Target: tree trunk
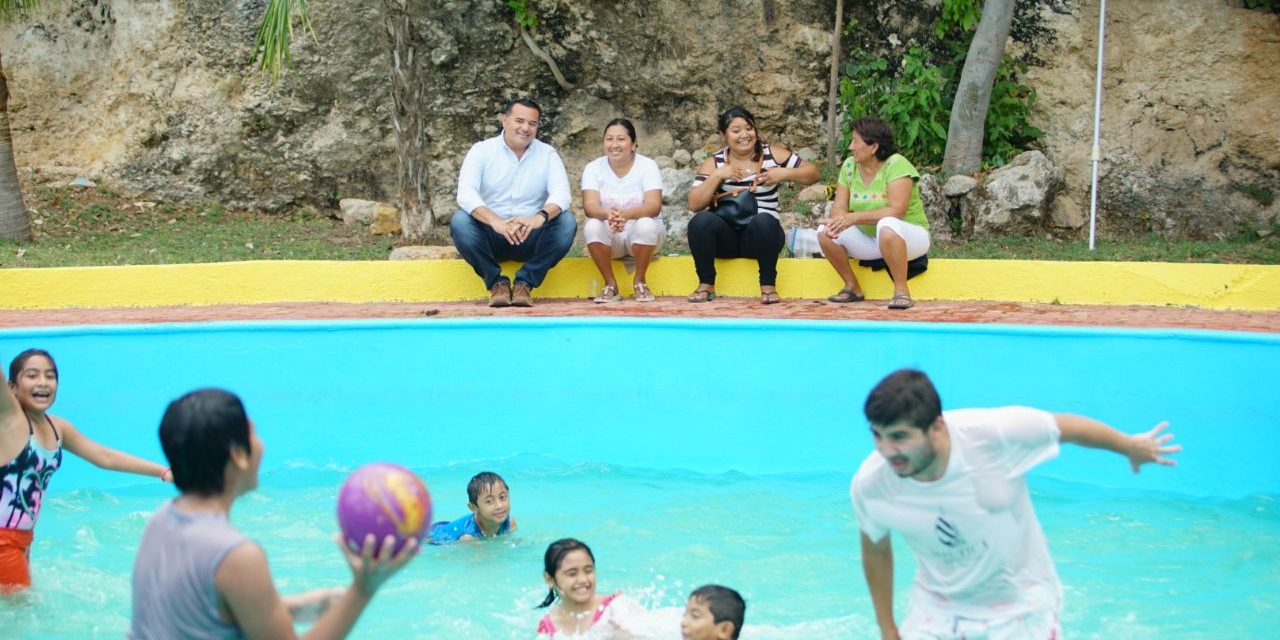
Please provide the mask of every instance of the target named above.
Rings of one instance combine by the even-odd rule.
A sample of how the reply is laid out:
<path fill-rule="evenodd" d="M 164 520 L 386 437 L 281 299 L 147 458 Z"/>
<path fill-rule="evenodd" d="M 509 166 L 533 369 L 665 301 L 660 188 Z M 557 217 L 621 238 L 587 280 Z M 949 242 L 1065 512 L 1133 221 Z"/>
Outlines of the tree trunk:
<path fill-rule="evenodd" d="M 840 129 L 837 105 L 839 81 L 840 46 L 840 37 L 843 25 L 842 17 L 843 11 L 843 0 L 837 0 L 832 37 L 832 56 L 829 83 L 828 108 L 828 118 L 829 128 L 827 138 L 827 166 L 838 166 L 840 159 L 837 154 L 836 143 Z"/>
<path fill-rule="evenodd" d="M 1015 0 L 985 0 L 980 21 L 971 42 L 957 88 L 956 96 L 952 107 L 942 172 L 947 175 L 973 174 L 981 169 L 985 119 L 988 111 L 990 96 L 996 72 L 1003 58 L 1004 47 L 1010 30 Z"/>
<path fill-rule="evenodd" d="M 425 152 L 428 142 L 424 124 L 422 100 L 422 87 L 418 77 L 418 54 L 421 49 L 418 35 L 414 28 L 410 8 L 411 0 L 383 0 L 385 28 L 391 51 L 391 65 L 390 74 L 393 109 L 392 114 L 397 143 L 398 167 L 398 184 L 403 235 L 408 240 L 421 240 L 427 237 L 434 228 L 435 220 L 429 197 L 430 189 Z"/>
<path fill-rule="evenodd" d="M 13 241 L 26 242 L 32 239 L 31 229 L 23 201 L 14 154 L 7 107 L 9 94 L 5 74 L 0 66 L 0 237 Z"/>

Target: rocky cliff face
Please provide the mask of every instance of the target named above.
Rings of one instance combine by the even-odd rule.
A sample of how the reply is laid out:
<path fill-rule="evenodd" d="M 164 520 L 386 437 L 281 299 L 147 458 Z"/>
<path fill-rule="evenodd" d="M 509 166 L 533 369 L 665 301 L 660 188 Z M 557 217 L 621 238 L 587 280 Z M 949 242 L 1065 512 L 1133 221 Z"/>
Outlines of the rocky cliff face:
<path fill-rule="evenodd" d="M 1101 228 L 1116 231 L 1151 231 L 1168 237 L 1221 238 L 1247 229 L 1267 234 L 1280 230 L 1280 201 L 1266 202 L 1266 193 L 1280 195 L 1280 15 L 1244 9 L 1227 1 L 1117 0 L 1108 3 L 1099 198 Z M 1038 91 L 1037 123 L 1045 132 L 1043 150 L 1064 172 L 1066 186 L 1054 215 L 1064 220 L 1084 220 L 1088 213 L 1098 12 L 1098 2 L 1075 4 L 1072 14 L 1051 14 L 1050 23 L 1060 37 L 1046 56 L 1050 65 L 1032 70 L 1026 81 Z"/>
<path fill-rule="evenodd" d="M 265 0 L 73 0 L 56 3 L 0 32 L 0 50 L 12 92 L 11 117 L 19 165 L 55 175 L 80 173 L 106 179 L 152 199 L 215 200 L 230 206 L 274 209 L 305 205 L 330 210 L 343 196 L 394 200 L 396 163 L 389 85 L 389 57 L 380 3 L 310 2 L 317 37 L 294 47 L 296 67 L 274 87 L 250 66 L 252 40 Z M 507 4 L 498 0 L 419 0 L 412 2 L 429 131 L 430 202 L 440 221 L 451 213 L 457 168 L 470 144 L 493 133 L 501 106 L 510 96 L 531 95 L 548 108 L 543 137 L 563 150 L 573 183 L 585 163 L 599 154 L 600 127 L 613 116 L 630 116 L 639 126 L 641 153 L 671 157 L 716 147 L 714 117 L 725 107 L 740 103 L 757 113 L 764 137 L 812 156 L 822 148 L 832 6 L 823 0 L 751 0 L 614 2 L 610 0 L 531 0 L 540 22 L 533 39 L 554 57 L 573 89 L 560 88 L 546 65 L 522 43 Z M 1272 229 L 1280 204 L 1260 205 L 1260 192 L 1280 192 L 1280 18 L 1214 1 L 1114 0 L 1110 3 L 1101 196 L 1105 229 L 1199 236 Z M 1097 4 L 1083 3 L 1049 20 L 1059 35 L 1046 67 L 1033 70 L 1028 81 L 1040 92 L 1037 125 L 1046 131 L 1043 150 L 1066 174 L 1066 187 L 1052 220 L 1069 230 L 1087 213 Z"/>

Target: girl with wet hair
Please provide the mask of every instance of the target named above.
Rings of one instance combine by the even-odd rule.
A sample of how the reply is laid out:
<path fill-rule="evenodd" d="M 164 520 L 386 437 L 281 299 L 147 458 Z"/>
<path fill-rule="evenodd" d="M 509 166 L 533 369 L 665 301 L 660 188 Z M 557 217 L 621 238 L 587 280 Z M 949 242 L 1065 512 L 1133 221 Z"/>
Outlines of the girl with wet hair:
<path fill-rule="evenodd" d="M 167 482 L 173 481 L 170 470 L 160 465 L 102 445 L 87 437 L 66 420 L 48 413 L 57 396 L 59 378 L 56 364 L 48 351 L 28 348 L 13 359 L 8 370 L 8 379 L 0 392 L 0 461 L 5 461 L 0 467 L 0 593 L 11 592 L 31 586 L 29 551 L 35 526 L 51 477 L 62 465 L 64 448 L 102 468 L 152 476 Z"/>
<path fill-rule="evenodd" d="M 627 637 L 635 632 L 634 625 L 644 624 L 647 612 L 637 603 L 623 596 L 620 591 L 603 597 L 596 593 L 595 559 L 591 550 L 584 542 L 571 538 L 564 538 L 551 543 L 544 556 L 544 580 L 550 591 L 538 608 L 552 608 L 537 626 L 538 639 L 562 639 L 586 637 L 593 628 L 606 627 Z"/>

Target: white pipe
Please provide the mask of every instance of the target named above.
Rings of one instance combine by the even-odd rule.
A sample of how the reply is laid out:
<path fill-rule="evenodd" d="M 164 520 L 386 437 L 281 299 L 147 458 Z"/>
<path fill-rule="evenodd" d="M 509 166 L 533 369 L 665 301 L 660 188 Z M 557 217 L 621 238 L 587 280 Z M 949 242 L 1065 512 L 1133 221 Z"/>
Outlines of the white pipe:
<path fill-rule="evenodd" d="M 1099 165 L 1101 158 L 1100 139 L 1102 88 L 1105 32 L 1106 14 L 1106 0 L 1101 0 L 1098 28 L 1098 48 L 1096 68 L 1095 102 L 1094 115 L 1094 131 L 1091 155 L 1092 168 L 1090 214 L 1089 251 L 1095 250 L 1095 242 L 1097 221 L 1098 179 Z"/>

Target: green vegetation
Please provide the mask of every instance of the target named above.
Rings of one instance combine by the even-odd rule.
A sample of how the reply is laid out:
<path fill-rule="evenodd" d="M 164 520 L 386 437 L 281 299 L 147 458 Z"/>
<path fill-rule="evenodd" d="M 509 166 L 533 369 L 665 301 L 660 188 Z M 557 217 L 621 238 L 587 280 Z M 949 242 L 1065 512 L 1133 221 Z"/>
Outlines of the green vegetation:
<path fill-rule="evenodd" d="M 306 0 L 270 0 L 255 38 L 254 47 L 255 55 L 260 56 L 259 64 L 262 71 L 270 73 L 273 82 L 278 81 L 283 70 L 292 66 L 291 46 L 293 39 L 295 18 L 300 22 L 304 31 L 310 35 L 314 41 L 318 42 L 310 23 Z"/>
<path fill-rule="evenodd" d="M 210 203 L 194 206 L 131 202 L 102 187 L 95 190 L 37 187 L 29 200 L 35 238 L 31 243 L 16 243 L 0 240 L 0 268 L 170 264 L 275 259 L 329 260 L 385 260 L 394 244 L 392 239 L 370 235 L 366 229 L 345 226 L 340 222 L 313 212 L 270 214 L 228 210 L 220 204 Z"/>
<path fill-rule="evenodd" d="M 1256 9 L 1269 10 L 1275 13 L 1280 13 L 1280 0 L 1245 0 L 1245 8 Z"/>
<path fill-rule="evenodd" d="M 516 18 L 518 24 L 528 29 L 531 29 L 537 26 L 537 18 L 527 0 L 507 0 L 507 5 L 514 11 Z"/>
<path fill-rule="evenodd" d="M 920 168 L 941 165 L 945 148 L 951 108 L 969 44 L 981 14 L 981 0 L 943 0 L 938 8 L 932 32 L 934 41 L 900 50 L 877 50 L 858 45 L 849 50 L 839 89 L 841 110 L 848 122 L 864 115 L 876 116 L 886 121 L 893 129 L 900 152 Z M 1021 59 L 1007 55 L 996 73 L 985 123 L 983 167 L 1001 166 L 1041 137 L 1041 131 L 1030 124 L 1030 115 L 1036 99 L 1035 91 L 1020 81 L 1034 55 Z M 863 26 L 855 19 L 845 28 L 851 42 L 881 42 L 871 25 Z M 1020 25 L 1013 30 L 1016 39 L 1020 34 L 1041 35 L 1037 29 Z M 842 144 L 848 144 L 847 130 Z"/>
<path fill-rule="evenodd" d="M 1263 206 L 1270 206 L 1274 201 L 1274 193 L 1269 189 L 1260 185 L 1248 183 L 1236 184 L 1237 189 Z"/>
<path fill-rule="evenodd" d="M 29 243 L 0 242 L 0 268 L 171 264 L 284 259 L 315 260 L 384 260 L 400 239 L 372 235 L 364 228 L 343 223 L 311 210 L 269 214 L 231 210 L 219 204 L 179 205 L 137 202 L 116 194 L 111 188 L 81 189 L 34 187 L 30 203 L 36 239 Z M 1063 260 L 1068 261 L 1139 261 L 1280 264 L 1280 229 L 1264 239 L 1251 236 L 1217 241 L 1176 241 L 1151 237 L 1119 239 L 1100 237 L 1095 252 L 1089 252 L 1085 240 L 1056 240 L 1040 238 L 986 238 L 954 243 L 935 243 L 930 253 L 934 258 Z M 575 246 L 569 256 L 584 257 L 582 246 Z"/>
<path fill-rule="evenodd" d="M 1174 240 L 1152 237 L 1126 238 L 1119 239 L 1103 238 L 1098 240 L 1094 251 L 1089 251 L 1086 240 L 1055 240 L 1021 237 L 985 238 L 955 243 L 935 243 L 930 252 L 930 257 L 965 259 L 1010 259 L 1076 261 L 1135 261 L 1193 263 L 1280 264 L 1280 237 L 1271 235 L 1265 238 L 1246 236 L 1231 239 L 1208 241 Z"/>

